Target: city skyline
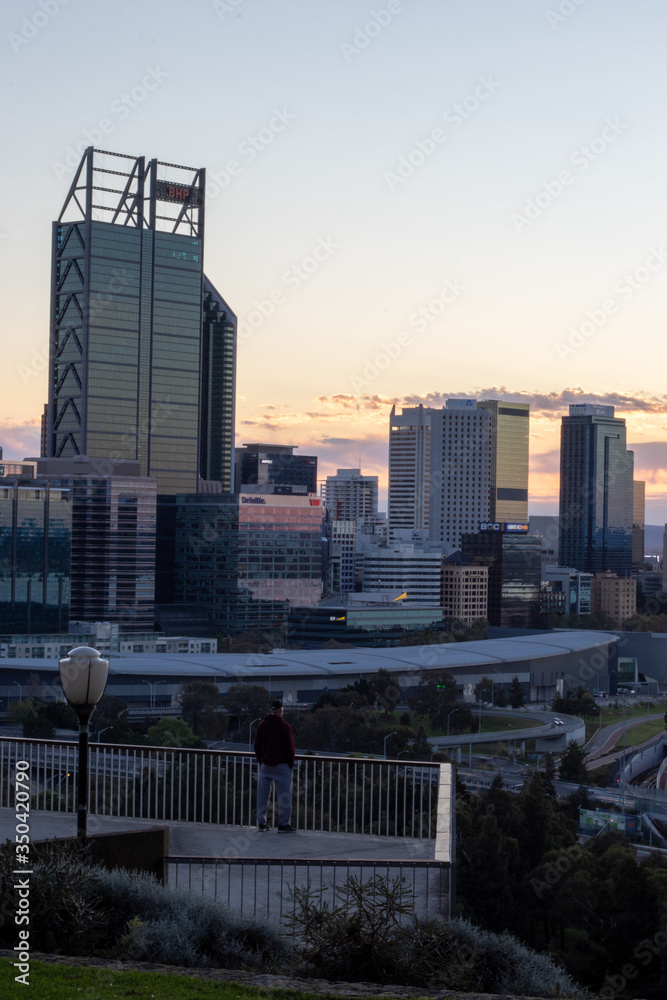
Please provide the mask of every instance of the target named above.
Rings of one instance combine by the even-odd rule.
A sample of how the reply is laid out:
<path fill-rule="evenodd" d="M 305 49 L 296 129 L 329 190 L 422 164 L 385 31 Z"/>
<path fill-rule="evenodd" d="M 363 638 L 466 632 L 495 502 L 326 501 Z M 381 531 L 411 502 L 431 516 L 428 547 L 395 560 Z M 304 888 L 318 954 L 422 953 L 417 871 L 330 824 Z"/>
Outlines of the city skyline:
<path fill-rule="evenodd" d="M 576 5 L 566 17 L 553 0 L 516 2 L 502 10 L 480 0 L 456 7 L 428 2 L 343 2 L 314 12 L 291 0 L 277 8 L 265 0 L 234 0 L 207 4 L 188 14 L 188 28 L 197 45 L 183 45 L 182 7 L 174 2 L 134 6 L 120 0 L 100 31 L 101 5 L 58 4 L 47 18 L 11 1 L 0 14 L 7 50 L 1 73 L 11 98 L 4 112 L 9 140 L 0 156 L 7 198 L 0 224 L 5 311 L 0 441 L 8 458 L 38 454 L 41 407 L 47 396 L 49 232 L 84 147 L 131 153 L 153 148 L 166 160 L 206 165 L 208 176 L 206 271 L 239 317 L 237 440 L 287 443 L 319 458 L 319 478 L 353 466 L 380 477 L 382 509 L 385 503 L 390 406 L 442 406 L 447 396 L 532 401 L 530 512 L 557 512 L 559 422 L 572 401 L 612 404 L 628 424 L 628 447 L 635 452 L 635 477 L 647 481 L 647 523 L 667 522 L 667 400 L 658 380 L 667 257 L 656 220 L 663 193 L 656 128 L 665 69 L 660 53 L 666 14 L 657 0 L 641 0 L 630 10 L 618 3 Z M 46 74 L 58 67 L 58 87 L 45 88 Z"/>

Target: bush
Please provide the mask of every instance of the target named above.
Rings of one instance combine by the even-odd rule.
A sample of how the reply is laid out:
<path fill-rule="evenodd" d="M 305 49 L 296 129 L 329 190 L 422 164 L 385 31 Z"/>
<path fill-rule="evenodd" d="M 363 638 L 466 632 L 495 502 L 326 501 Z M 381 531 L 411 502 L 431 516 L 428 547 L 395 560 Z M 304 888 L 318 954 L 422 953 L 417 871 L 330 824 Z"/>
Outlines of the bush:
<path fill-rule="evenodd" d="M 32 949 L 56 953 L 138 959 L 187 966 L 272 969 L 285 963 L 288 952 L 277 931 L 267 924 L 242 918 L 225 905 L 209 897 L 164 887 L 152 876 L 118 870 L 111 871 L 90 864 L 85 854 L 72 845 L 53 843 L 32 850 L 30 871 L 30 940 Z M 15 845 L 8 841 L 0 849 L 0 887 L 3 903 L 0 921 L 0 947 L 12 949 L 18 940 L 14 914 L 17 903 L 14 896 Z"/>
<path fill-rule="evenodd" d="M 584 998 L 586 994 L 569 976 L 548 957 L 533 952 L 507 933 L 499 935 L 479 929 L 463 919 L 448 923 L 439 917 L 420 920 L 412 915 L 412 893 L 399 880 L 377 877 L 364 881 L 352 875 L 337 891 L 333 906 L 322 902 L 320 890 L 295 890 L 295 913 L 291 923 L 296 932 L 302 972 L 320 975 L 329 980 L 357 981 L 365 980 L 383 984 L 408 985 L 429 990 L 522 994 L 538 997 Z"/>

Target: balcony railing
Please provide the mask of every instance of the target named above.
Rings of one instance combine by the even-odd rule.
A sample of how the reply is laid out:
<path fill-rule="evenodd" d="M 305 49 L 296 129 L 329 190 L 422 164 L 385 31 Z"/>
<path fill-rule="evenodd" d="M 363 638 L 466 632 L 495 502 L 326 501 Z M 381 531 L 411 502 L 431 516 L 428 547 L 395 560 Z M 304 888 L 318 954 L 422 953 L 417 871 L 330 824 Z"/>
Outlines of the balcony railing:
<path fill-rule="evenodd" d="M 91 815 L 246 826 L 256 823 L 256 793 L 257 765 L 253 753 L 240 751 L 193 750 L 99 744 L 90 744 L 88 809 Z M 448 820 L 442 808 L 438 810 L 439 790 L 448 767 L 437 764 L 340 757 L 299 755 L 294 766 L 292 824 L 302 830 L 433 839 Z M 59 813 L 75 811 L 78 746 L 72 742 L 0 737 L 0 806 L 14 806 L 14 771 L 17 761 L 27 761 L 31 776 L 31 809 Z M 275 801 L 268 822 L 277 823 Z"/>
<path fill-rule="evenodd" d="M 376 879 L 397 880 L 404 892 L 411 913 L 421 916 L 441 914 L 449 918 L 453 888 L 453 873 L 450 865 L 442 862 L 421 860 L 372 861 L 368 860 L 296 859 L 166 857 L 165 861 L 167 881 L 170 886 L 214 897 L 246 916 L 274 919 L 284 926 L 295 913 L 295 889 L 299 889 L 320 904 L 332 907 L 349 901 L 350 875 L 367 886 L 371 893 Z"/>

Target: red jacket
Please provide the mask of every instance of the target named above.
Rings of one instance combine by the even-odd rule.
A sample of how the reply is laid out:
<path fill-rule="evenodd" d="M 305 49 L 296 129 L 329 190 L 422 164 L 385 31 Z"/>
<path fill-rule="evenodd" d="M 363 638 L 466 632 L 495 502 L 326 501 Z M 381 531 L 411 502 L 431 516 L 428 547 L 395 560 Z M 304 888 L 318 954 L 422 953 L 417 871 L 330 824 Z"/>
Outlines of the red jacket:
<path fill-rule="evenodd" d="M 291 726 L 278 715 L 269 715 L 262 720 L 258 727 L 254 743 L 254 750 L 258 761 L 262 764 L 273 767 L 286 762 L 292 769 L 295 758 L 295 745 Z"/>

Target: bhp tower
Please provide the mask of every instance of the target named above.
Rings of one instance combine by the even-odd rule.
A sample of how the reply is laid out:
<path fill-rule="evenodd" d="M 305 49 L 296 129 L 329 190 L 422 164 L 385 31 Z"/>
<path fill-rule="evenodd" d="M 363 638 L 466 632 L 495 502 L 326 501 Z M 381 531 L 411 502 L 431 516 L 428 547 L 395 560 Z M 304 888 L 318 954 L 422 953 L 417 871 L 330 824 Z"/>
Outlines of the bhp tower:
<path fill-rule="evenodd" d="M 205 171 L 122 154 L 98 151 L 90 147 L 83 155 L 58 220 L 53 225 L 49 395 L 45 457 L 71 458 L 78 455 L 140 462 L 141 475 L 156 478 L 158 493 L 196 493 L 199 479 L 217 479 L 227 491 L 232 488 L 236 317 L 203 274 Z"/>

